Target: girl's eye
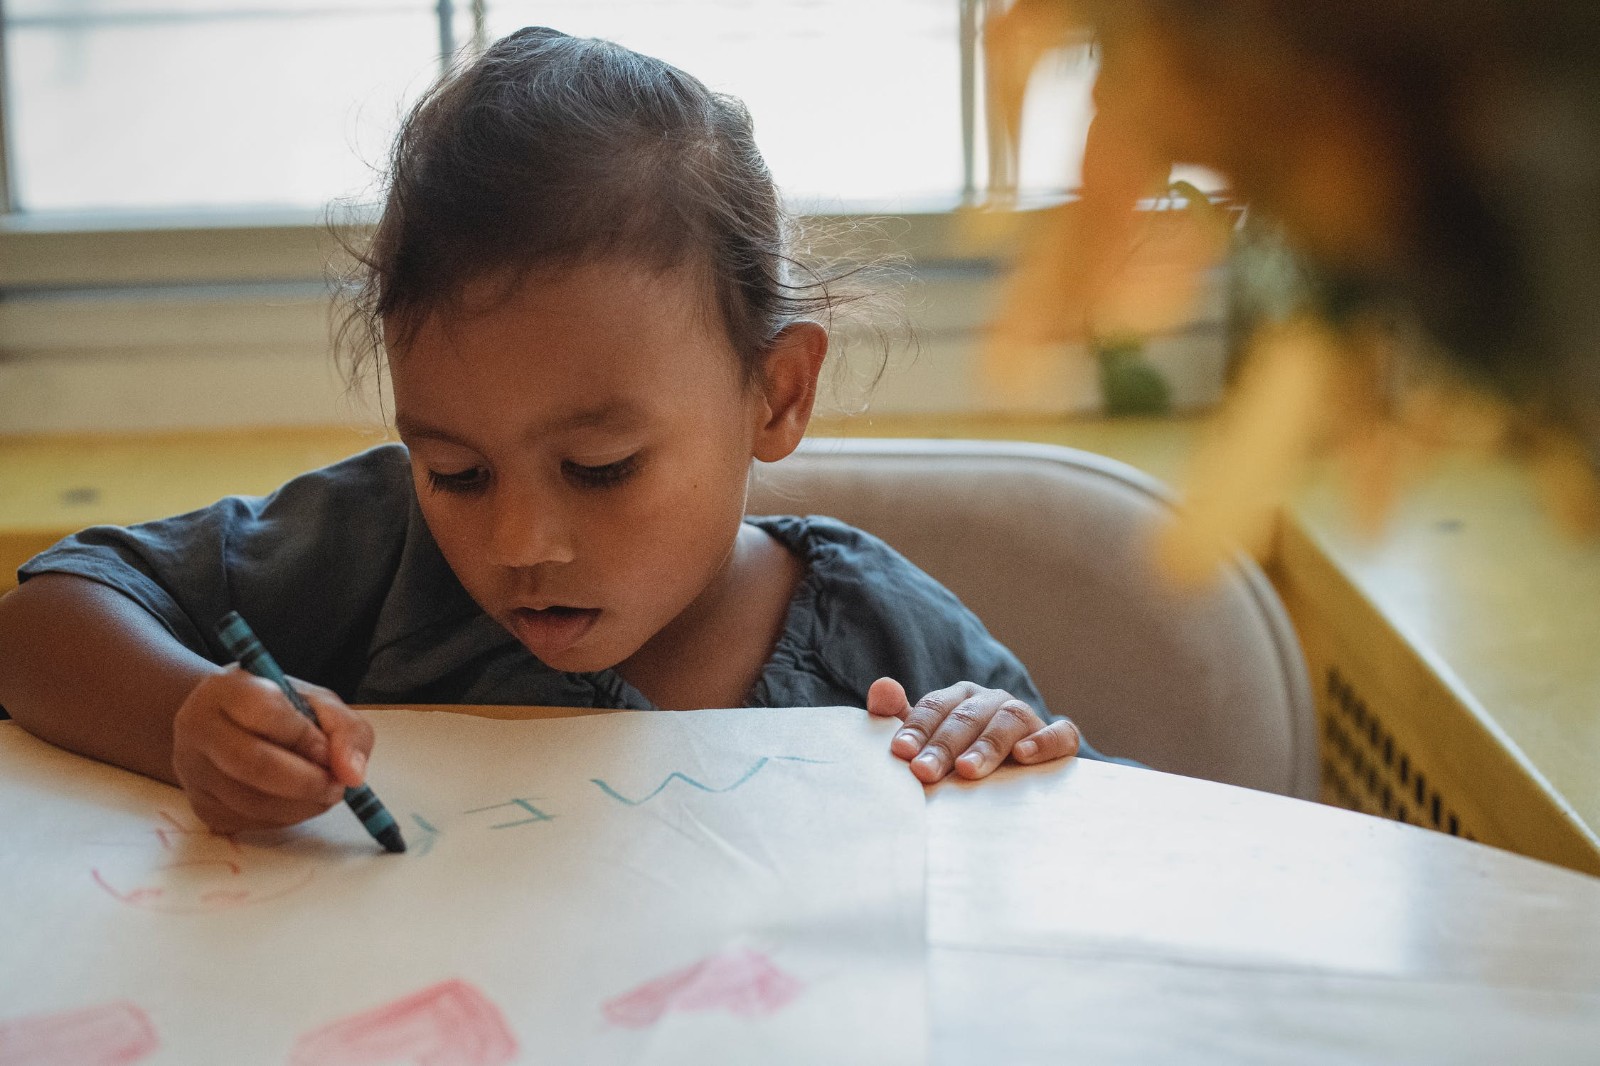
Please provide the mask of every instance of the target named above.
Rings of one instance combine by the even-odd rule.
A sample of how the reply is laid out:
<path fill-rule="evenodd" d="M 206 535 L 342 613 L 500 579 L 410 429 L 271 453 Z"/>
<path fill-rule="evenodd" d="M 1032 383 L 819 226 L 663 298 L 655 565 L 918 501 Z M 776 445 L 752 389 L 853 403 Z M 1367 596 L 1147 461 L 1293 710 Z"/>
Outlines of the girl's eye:
<path fill-rule="evenodd" d="M 622 484 L 636 473 L 638 466 L 638 458 L 637 454 L 612 463 L 598 466 L 588 466 L 571 462 L 563 462 L 562 467 L 563 473 L 571 480 L 582 487 L 600 489 L 609 488 Z"/>
<path fill-rule="evenodd" d="M 487 482 L 487 471 L 480 467 L 476 467 L 457 472 L 445 473 L 430 470 L 427 475 L 429 484 L 431 490 L 451 493 L 466 494 L 481 490 Z"/>

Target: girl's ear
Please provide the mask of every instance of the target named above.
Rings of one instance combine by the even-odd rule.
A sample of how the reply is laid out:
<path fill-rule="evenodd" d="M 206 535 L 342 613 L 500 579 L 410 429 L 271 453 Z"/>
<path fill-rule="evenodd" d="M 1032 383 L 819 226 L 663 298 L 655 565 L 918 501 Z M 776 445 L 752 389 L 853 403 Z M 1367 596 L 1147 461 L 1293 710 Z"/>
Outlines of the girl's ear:
<path fill-rule="evenodd" d="M 763 400 L 761 420 L 756 427 L 752 455 L 764 462 L 775 462 L 789 455 L 797 447 L 805 432 L 812 414 L 820 371 L 828 349 L 828 333 L 819 323 L 802 321 L 791 324 L 780 333 L 766 356 L 761 387 Z"/>

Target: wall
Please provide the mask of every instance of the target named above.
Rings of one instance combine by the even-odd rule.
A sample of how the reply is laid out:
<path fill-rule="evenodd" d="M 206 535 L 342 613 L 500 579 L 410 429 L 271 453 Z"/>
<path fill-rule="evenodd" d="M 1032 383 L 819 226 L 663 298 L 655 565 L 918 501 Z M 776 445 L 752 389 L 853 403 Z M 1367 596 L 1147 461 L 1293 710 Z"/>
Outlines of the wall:
<path fill-rule="evenodd" d="M 227 228 L 80 224 L 75 231 L 13 221 L 0 232 L 0 434 L 164 430 L 234 426 L 368 422 L 380 416 L 375 393 L 351 394 L 334 368 L 330 342 L 333 313 L 325 274 L 340 252 L 324 228 L 300 219 Z M 1049 352 L 1024 395 L 1002 394 L 991 387 L 978 364 L 977 349 L 999 287 L 1000 272 L 991 259 L 956 258 L 948 215 L 886 221 L 876 247 L 911 257 L 899 291 L 904 321 L 889 323 L 889 343 L 850 329 L 839 334 L 823 407 L 838 412 L 870 407 L 883 414 L 1084 413 L 1101 407 L 1097 369 L 1080 348 Z M 1148 358 L 1170 380 L 1174 405 L 1186 410 L 1212 403 L 1220 390 L 1223 361 L 1219 282 L 1193 325 L 1149 343 Z M 865 388 L 887 351 L 887 366 L 876 386 Z"/>

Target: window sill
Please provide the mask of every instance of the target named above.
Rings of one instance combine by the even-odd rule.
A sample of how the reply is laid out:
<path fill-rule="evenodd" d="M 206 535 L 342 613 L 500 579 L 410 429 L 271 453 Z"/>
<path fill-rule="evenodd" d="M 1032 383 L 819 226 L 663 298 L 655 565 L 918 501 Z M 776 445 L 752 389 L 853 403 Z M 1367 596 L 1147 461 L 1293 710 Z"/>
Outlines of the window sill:
<path fill-rule="evenodd" d="M 372 210 L 331 211 L 291 208 L 265 208 L 243 211 L 194 211 L 150 213 L 25 213 L 0 216 L 0 290 L 220 284 L 322 280 L 344 255 L 329 225 L 330 219 L 347 220 L 358 231 L 376 221 Z M 867 252 L 903 254 L 919 264 L 977 261 L 988 263 L 1005 252 L 1006 231 L 1017 231 L 1030 212 L 1063 203 L 1062 197 L 1042 198 L 1022 202 L 1016 226 L 1001 226 L 1001 246 L 988 245 L 982 254 L 973 254 L 959 199 L 891 203 L 811 202 L 793 205 L 803 218 L 817 221 L 824 235 L 837 230 L 838 239 L 822 241 L 821 252 L 848 256 L 865 244 Z"/>

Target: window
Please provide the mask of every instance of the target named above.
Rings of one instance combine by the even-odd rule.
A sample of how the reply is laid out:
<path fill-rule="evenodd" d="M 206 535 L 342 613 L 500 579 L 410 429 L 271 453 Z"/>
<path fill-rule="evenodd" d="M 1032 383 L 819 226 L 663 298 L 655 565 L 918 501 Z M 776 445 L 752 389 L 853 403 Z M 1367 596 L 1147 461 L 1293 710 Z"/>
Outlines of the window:
<path fill-rule="evenodd" d="M 972 41 L 962 42 L 963 13 L 974 18 L 977 0 L 495 0 L 481 5 L 420 0 L 10 0 L 5 6 L 5 97 L 12 205 L 18 212 L 112 212 L 275 207 L 314 209 L 334 198 L 370 193 L 401 113 L 439 71 L 441 46 L 471 42 L 477 16 L 480 40 L 538 21 L 573 33 L 608 37 L 672 62 L 750 104 L 762 147 L 781 185 L 796 201 L 831 208 L 867 203 L 885 209 L 949 208 L 968 186 L 980 143 L 968 149 L 963 137 L 963 47 L 970 67 Z M 1048 164 L 1035 170 L 1058 185 L 1061 169 Z"/>
<path fill-rule="evenodd" d="M 381 0 L 11 0 L 6 6 L 7 111 L 13 208 L 27 213 L 286 206 L 313 207 L 362 187 L 371 178 L 367 166 L 381 161 L 399 110 L 437 72 L 438 22 L 430 4 Z"/>
<path fill-rule="evenodd" d="M 778 183 L 793 199 L 831 206 L 836 200 L 902 207 L 935 203 L 947 208 L 962 190 L 960 9 L 954 0 L 662 0 L 497 0 L 488 7 L 488 32 L 493 38 L 530 23 L 545 23 L 567 32 L 607 38 L 670 61 L 715 88 L 742 97 L 755 117 L 757 139 Z"/>
<path fill-rule="evenodd" d="M 985 400 L 970 354 L 991 306 L 999 267 L 973 244 L 952 208 L 979 197 L 989 179 L 980 45 L 983 16 L 1008 0 L 0 0 L 0 281 L 0 433 L 340 421 L 350 414 L 327 364 L 328 264 L 340 256 L 324 225 L 329 200 L 371 201 L 400 116 L 437 75 L 444 57 L 533 22 L 609 38 L 665 59 L 749 103 L 761 148 L 793 206 L 808 212 L 894 214 L 905 220 L 877 231 L 917 262 L 905 302 L 918 330 L 918 355 L 873 395 L 876 410 L 968 410 Z M 1056 198 L 1075 185 L 1094 69 L 1082 51 L 1050 56 L 1033 76 L 1016 179 L 1021 203 Z M 1065 385 L 1039 402 L 1071 410 L 1082 398 Z"/>

